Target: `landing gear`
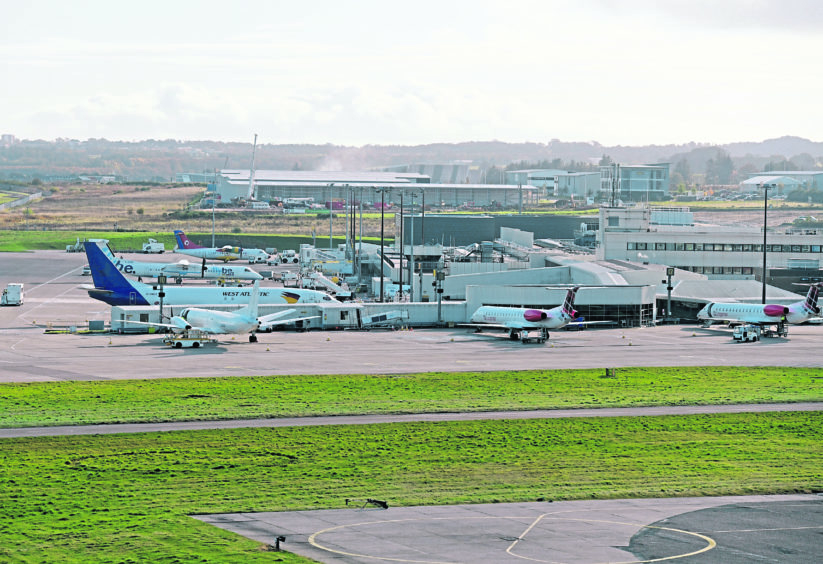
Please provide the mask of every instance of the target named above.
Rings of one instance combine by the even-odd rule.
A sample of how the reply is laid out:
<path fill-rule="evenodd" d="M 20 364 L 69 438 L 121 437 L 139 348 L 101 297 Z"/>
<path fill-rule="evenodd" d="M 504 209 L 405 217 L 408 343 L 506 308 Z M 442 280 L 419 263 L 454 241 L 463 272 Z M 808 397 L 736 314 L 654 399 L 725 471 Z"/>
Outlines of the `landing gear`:
<path fill-rule="evenodd" d="M 252 343 L 256 343 L 258 340 L 256 335 L 254 334 L 250 334 L 249 338 L 249 342 Z"/>
<path fill-rule="evenodd" d="M 509 339 L 514 341 L 522 339 L 521 338 L 521 332 L 516 331 L 512 330 L 509 335 Z"/>

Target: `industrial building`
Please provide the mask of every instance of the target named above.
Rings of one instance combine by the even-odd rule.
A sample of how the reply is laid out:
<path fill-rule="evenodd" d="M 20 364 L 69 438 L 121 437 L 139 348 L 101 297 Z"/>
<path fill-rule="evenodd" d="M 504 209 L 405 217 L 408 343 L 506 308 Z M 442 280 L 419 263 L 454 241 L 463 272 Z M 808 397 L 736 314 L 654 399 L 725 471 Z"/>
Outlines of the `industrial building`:
<path fill-rule="evenodd" d="M 253 183 L 250 179 L 250 170 L 223 170 L 219 172 L 215 188 L 217 201 L 221 202 L 244 201 L 267 201 L 310 198 L 321 205 L 328 202 L 353 200 L 371 204 L 382 202 L 388 204 L 399 204 L 402 194 L 409 197 L 415 194 L 420 204 L 424 199 L 427 206 L 476 207 L 494 206 L 509 207 L 537 203 L 539 190 L 532 186 L 514 186 L 490 184 L 434 184 L 427 175 L 409 172 L 339 172 L 263 170 L 255 170 Z"/>
<path fill-rule="evenodd" d="M 601 167 L 601 191 L 606 194 L 613 194 L 617 199 L 628 202 L 642 201 L 646 202 L 664 200 L 668 198 L 670 183 L 668 162 L 648 165 L 624 165 L 614 164 Z"/>
<path fill-rule="evenodd" d="M 819 171 L 769 171 L 767 176 L 782 177 L 790 179 L 796 182 L 799 187 L 806 189 L 823 190 L 823 172 Z M 754 173 L 750 179 L 759 176 L 764 176 L 764 173 Z M 748 180 L 743 182 L 748 182 Z"/>
<path fill-rule="evenodd" d="M 601 172 L 574 172 L 557 169 L 529 169 L 525 170 L 505 171 L 505 183 L 511 185 L 530 185 L 541 189 L 541 196 L 545 198 L 567 198 L 571 197 L 583 199 L 589 198 L 593 199 L 597 197 L 601 189 Z"/>

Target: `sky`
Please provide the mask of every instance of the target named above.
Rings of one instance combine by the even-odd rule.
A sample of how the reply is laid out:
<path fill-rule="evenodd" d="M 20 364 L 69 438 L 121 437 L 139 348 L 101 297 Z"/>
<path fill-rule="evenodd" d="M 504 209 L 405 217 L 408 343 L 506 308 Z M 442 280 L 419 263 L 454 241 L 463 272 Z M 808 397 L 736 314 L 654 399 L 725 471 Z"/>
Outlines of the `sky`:
<path fill-rule="evenodd" d="M 823 75 L 821 71 L 823 3 L 818 0 L 442 0 L 392 1 L 178 0 L 128 2 L 88 0 L 0 0 L 0 131 L 22 139 L 95 138 L 130 141 L 156 139 L 234 141 L 273 144 L 406 145 L 498 140 L 508 142 L 598 142 L 606 146 L 757 141 L 788 135 L 823 141 Z"/>

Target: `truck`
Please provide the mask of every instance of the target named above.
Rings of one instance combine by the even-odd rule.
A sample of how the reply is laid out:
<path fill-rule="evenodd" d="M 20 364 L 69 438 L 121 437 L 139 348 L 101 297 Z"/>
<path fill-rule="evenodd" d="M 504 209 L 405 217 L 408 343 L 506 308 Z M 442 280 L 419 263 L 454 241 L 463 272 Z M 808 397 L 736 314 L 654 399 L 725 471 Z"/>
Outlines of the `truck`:
<path fill-rule="evenodd" d="M 760 340 L 762 331 L 761 327 L 758 325 L 750 324 L 736 325 L 733 330 L 733 338 L 735 342 L 755 342 Z"/>
<path fill-rule="evenodd" d="M 280 256 L 282 263 L 287 264 L 297 264 L 299 261 L 299 256 L 296 251 L 291 249 L 288 249 L 281 252 Z"/>
<path fill-rule="evenodd" d="M 142 251 L 144 254 L 155 253 L 164 253 L 165 249 L 164 243 L 159 242 L 152 238 L 149 238 L 147 243 L 143 243 L 142 247 Z"/>
<path fill-rule="evenodd" d="M 22 288 L 23 288 L 23 283 L 9 283 L 0 296 L 0 305 L 7 306 L 15 305 L 17 306 L 22 305 L 24 296 Z"/>

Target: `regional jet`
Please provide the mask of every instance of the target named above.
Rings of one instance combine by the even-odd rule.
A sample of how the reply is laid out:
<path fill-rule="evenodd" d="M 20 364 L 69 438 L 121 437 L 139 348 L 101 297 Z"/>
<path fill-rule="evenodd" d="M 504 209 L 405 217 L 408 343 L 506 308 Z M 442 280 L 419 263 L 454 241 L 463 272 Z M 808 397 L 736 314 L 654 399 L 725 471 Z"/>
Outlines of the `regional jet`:
<path fill-rule="evenodd" d="M 751 304 L 712 302 L 700 310 L 697 315 L 698 319 L 704 322 L 704 327 L 708 327 L 715 322 L 724 322 L 730 324 L 750 324 L 762 326 L 776 325 L 776 334 L 787 336 L 786 324 L 800 324 L 820 315 L 821 310 L 817 303 L 821 284 L 814 284 L 809 287 L 805 300 L 786 305 L 768 304 Z"/>
<path fill-rule="evenodd" d="M 532 339 L 530 332 L 535 330 L 539 332 L 536 338 L 537 342 L 544 343 L 549 337 L 549 329 L 556 329 L 564 327 L 574 320 L 577 313 L 573 308 L 575 297 L 579 287 L 569 289 L 562 305 L 548 310 L 525 308 L 490 306 L 481 306 L 473 314 L 468 325 L 476 328 L 478 332 L 485 328 L 508 330 L 510 339 L 525 343 Z"/>
<path fill-rule="evenodd" d="M 158 305 L 161 301 L 161 292 L 163 292 L 162 302 L 167 305 L 192 305 L 249 304 L 252 292 L 247 288 L 213 287 L 182 287 L 151 285 L 129 280 L 120 272 L 109 257 L 96 245 L 86 245 L 85 250 L 95 287 L 88 289 L 89 296 L 111 305 Z M 259 302 L 265 304 L 338 303 L 335 299 L 321 291 L 293 288 L 280 288 L 272 287 L 259 290 Z"/>
<path fill-rule="evenodd" d="M 202 265 L 189 262 L 185 259 L 172 263 L 134 261 L 116 257 L 104 240 L 96 242 L 117 268 L 120 272 L 138 277 L 138 281 L 142 281 L 142 277 L 155 277 L 163 275 L 180 283 L 183 277 L 194 277 L 204 279 L 233 280 L 262 280 L 263 276 L 247 266 L 213 265 L 206 265 L 204 260 Z"/>
<path fill-rule="evenodd" d="M 182 310 L 181 314 L 170 317 L 170 324 L 132 321 L 128 323 L 166 327 L 177 334 L 187 335 L 191 332 L 202 334 L 225 334 L 250 333 L 249 342 L 257 342 L 256 331 L 270 331 L 273 326 L 297 322 L 320 317 L 312 316 L 282 319 L 293 310 L 282 311 L 264 316 L 258 316 L 258 306 L 260 294 L 259 281 L 255 281 L 248 305 L 231 312 L 218 311 L 211 309 L 189 307 Z"/>
<path fill-rule="evenodd" d="M 203 259 L 216 260 L 220 260 L 226 262 L 236 260 L 248 260 L 251 262 L 265 262 L 270 259 L 270 255 L 261 249 L 247 249 L 240 247 L 233 247 L 229 245 L 221 247 L 203 247 L 192 242 L 188 238 L 182 230 L 175 230 L 174 233 L 177 243 L 176 252 Z"/>

